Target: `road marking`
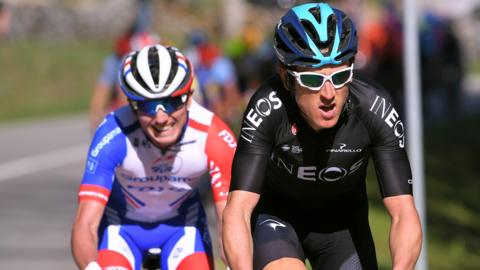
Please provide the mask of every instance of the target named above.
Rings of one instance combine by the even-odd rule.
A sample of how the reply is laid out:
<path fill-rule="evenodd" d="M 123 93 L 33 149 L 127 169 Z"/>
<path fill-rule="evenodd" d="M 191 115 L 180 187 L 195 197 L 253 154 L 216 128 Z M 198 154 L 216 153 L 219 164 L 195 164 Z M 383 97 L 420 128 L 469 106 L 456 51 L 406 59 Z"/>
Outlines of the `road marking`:
<path fill-rule="evenodd" d="M 41 154 L 19 159 L 1 164 L 0 165 L 0 182 L 10 179 L 27 175 L 42 171 L 59 167 L 81 161 L 85 159 L 88 148 L 88 144 L 81 144 L 75 146 L 64 148 Z"/>

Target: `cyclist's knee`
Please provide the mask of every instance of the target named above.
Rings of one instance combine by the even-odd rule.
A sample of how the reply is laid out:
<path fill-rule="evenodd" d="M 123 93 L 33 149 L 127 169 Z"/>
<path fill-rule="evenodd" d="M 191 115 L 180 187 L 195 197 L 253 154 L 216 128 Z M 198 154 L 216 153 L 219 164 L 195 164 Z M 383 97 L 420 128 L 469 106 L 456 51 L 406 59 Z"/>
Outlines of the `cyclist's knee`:
<path fill-rule="evenodd" d="M 208 270 L 213 269 L 213 263 L 205 252 L 196 252 L 186 257 L 181 261 L 176 269 L 179 270 L 187 270 L 191 269 Z"/>
<path fill-rule="evenodd" d="M 301 259 L 295 258 L 284 257 L 270 262 L 262 269 L 264 270 L 285 269 L 294 270 L 306 270 L 306 268 L 305 263 L 300 260 Z"/>
<path fill-rule="evenodd" d="M 102 268 L 113 267 L 118 267 L 121 269 L 133 270 L 133 267 L 129 261 L 125 256 L 118 252 L 110 250 L 100 250 L 98 253 L 98 262 Z"/>

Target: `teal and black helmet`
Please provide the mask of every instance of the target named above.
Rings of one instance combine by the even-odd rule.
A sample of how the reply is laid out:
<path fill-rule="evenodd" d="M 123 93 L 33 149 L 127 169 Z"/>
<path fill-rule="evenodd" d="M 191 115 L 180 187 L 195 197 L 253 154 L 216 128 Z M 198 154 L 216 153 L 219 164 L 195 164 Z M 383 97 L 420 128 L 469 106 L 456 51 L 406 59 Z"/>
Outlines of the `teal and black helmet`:
<path fill-rule="evenodd" d="M 276 27 L 274 39 L 274 49 L 279 60 L 287 66 L 300 66 L 312 68 L 316 68 L 331 64 L 338 65 L 352 61 L 357 51 L 357 47 L 358 41 L 355 27 L 351 19 L 342 11 L 334 8 L 325 3 L 311 3 L 309 4 L 303 4 L 292 8 L 281 18 Z"/>

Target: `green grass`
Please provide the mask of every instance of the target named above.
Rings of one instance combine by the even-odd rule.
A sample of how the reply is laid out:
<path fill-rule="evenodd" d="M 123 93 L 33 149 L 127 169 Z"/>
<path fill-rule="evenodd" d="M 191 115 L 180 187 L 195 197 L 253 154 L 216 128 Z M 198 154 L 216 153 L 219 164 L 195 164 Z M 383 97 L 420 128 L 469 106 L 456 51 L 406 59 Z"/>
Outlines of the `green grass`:
<path fill-rule="evenodd" d="M 480 117 L 477 116 L 458 120 L 427 128 L 425 132 L 425 179 L 427 203 L 427 233 L 428 261 L 430 269 L 480 269 L 480 173 L 477 166 L 480 150 Z M 379 198 L 377 185 L 374 176 L 370 174 L 368 184 L 368 190 L 371 198 L 370 219 L 376 247 L 379 264 L 381 269 L 391 269 L 391 265 L 388 244 L 389 218 Z"/>
<path fill-rule="evenodd" d="M 472 63 L 467 68 L 471 70 L 472 73 L 480 74 L 480 61 L 476 60 L 478 61 L 472 61 Z"/>
<path fill-rule="evenodd" d="M 480 269 L 480 174 L 478 164 L 480 148 L 480 117 L 460 120 L 439 126 L 426 131 L 426 171 L 427 177 L 426 190 L 428 199 L 427 204 L 428 235 L 430 242 L 430 264 L 433 269 Z"/>
<path fill-rule="evenodd" d="M 108 52 L 111 42 L 64 43 L 45 41 L 13 41 L 0 44 L 0 57 L 2 64 L 2 72 L 0 72 L 0 122 L 15 121 L 19 119 L 47 116 L 84 111 L 88 110 L 88 105 L 91 92 L 101 69 L 103 58 Z"/>

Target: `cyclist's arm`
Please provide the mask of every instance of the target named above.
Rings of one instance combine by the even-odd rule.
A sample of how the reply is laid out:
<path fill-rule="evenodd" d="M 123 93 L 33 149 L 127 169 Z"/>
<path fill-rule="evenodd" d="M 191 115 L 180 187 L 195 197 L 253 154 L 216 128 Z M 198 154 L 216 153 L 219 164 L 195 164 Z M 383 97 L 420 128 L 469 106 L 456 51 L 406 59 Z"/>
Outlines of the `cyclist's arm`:
<path fill-rule="evenodd" d="M 114 114 L 107 116 L 104 124 L 98 128 L 91 144 L 85 164 L 85 170 L 78 194 L 78 198 L 79 204 L 72 230 L 71 241 L 71 246 L 74 259 L 80 269 L 85 269 L 89 262 L 96 261 L 97 257 L 98 239 L 98 227 L 105 208 L 108 202 L 113 183 L 114 175 L 114 171 L 117 165 L 122 161 L 126 154 L 126 148 L 125 137 L 116 120 Z"/>
<path fill-rule="evenodd" d="M 208 131 L 208 136 L 205 151 L 208 157 L 208 165 L 211 178 L 211 187 L 217 215 L 217 222 L 219 245 L 222 260 L 226 262 L 223 250 L 223 244 L 221 239 L 222 231 L 222 217 L 226 202 L 230 186 L 231 174 L 231 168 L 234 154 L 237 143 L 234 134 L 226 124 L 217 116 L 213 116 L 211 125 Z"/>
<path fill-rule="evenodd" d="M 286 116 L 282 109 L 282 102 L 274 91 L 266 85 L 258 90 L 252 97 L 246 109 L 235 155 L 232 166 L 232 178 L 230 191 L 223 217 L 223 238 L 226 256 L 230 266 L 234 269 L 253 269 L 253 243 L 251 231 L 251 215 L 258 202 L 263 189 L 268 161 L 275 143 L 276 132 L 281 122 Z M 272 110 L 267 114 L 257 114 L 259 104 L 267 103 Z"/>
<path fill-rule="evenodd" d="M 98 236 L 97 236 L 99 224 L 105 208 L 105 205 L 99 202 L 91 200 L 83 200 L 80 201 L 73 226 L 71 240 L 72 251 L 75 262 L 79 269 L 84 269 L 91 262 L 97 260 L 97 256 Z"/>
<path fill-rule="evenodd" d="M 223 215 L 223 237 L 225 252 L 229 266 L 233 269 L 252 269 L 253 265 L 253 243 L 251 229 L 251 215 L 260 198 L 268 156 L 264 155 L 248 154 L 242 153 L 237 150 L 233 165 L 232 174 L 232 184 L 231 189 Z"/>
<path fill-rule="evenodd" d="M 226 204 L 226 200 L 224 201 L 220 201 L 215 203 L 215 207 L 217 215 L 217 220 L 216 218 L 217 224 L 219 249 L 220 254 L 222 261 L 226 264 L 227 262 L 224 250 L 222 236 L 222 225 L 223 223 L 222 219 L 224 211 Z"/>
<path fill-rule="evenodd" d="M 391 97 L 383 89 L 378 89 L 368 99 L 366 114 L 363 118 L 369 129 L 373 146 L 372 153 L 380 189 L 384 204 L 391 217 L 390 245 L 390 249 L 392 257 L 393 269 L 413 269 L 421 248 L 421 227 L 413 200 L 412 184 L 415 179 L 412 178 L 410 164 L 405 149 L 405 132 L 403 123 L 398 112 L 393 105 Z M 380 113 L 380 105 L 383 109 L 384 104 L 388 108 Z M 367 93 L 372 91 L 364 91 Z"/>
<path fill-rule="evenodd" d="M 246 270 L 253 269 L 253 246 L 251 234 L 251 227 L 250 223 L 252 211 L 258 202 L 260 195 L 249 191 L 235 190 L 230 193 L 227 205 L 224 211 L 223 218 L 223 237 L 225 253 L 230 267 L 233 269 L 239 269 Z"/>
<path fill-rule="evenodd" d="M 392 263 L 393 269 L 413 269 L 418 258 L 420 252 L 422 240 L 422 233 L 419 218 L 411 195 L 401 195 L 399 196 L 387 197 L 382 200 L 391 217 L 390 247 L 392 258 Z"/>

